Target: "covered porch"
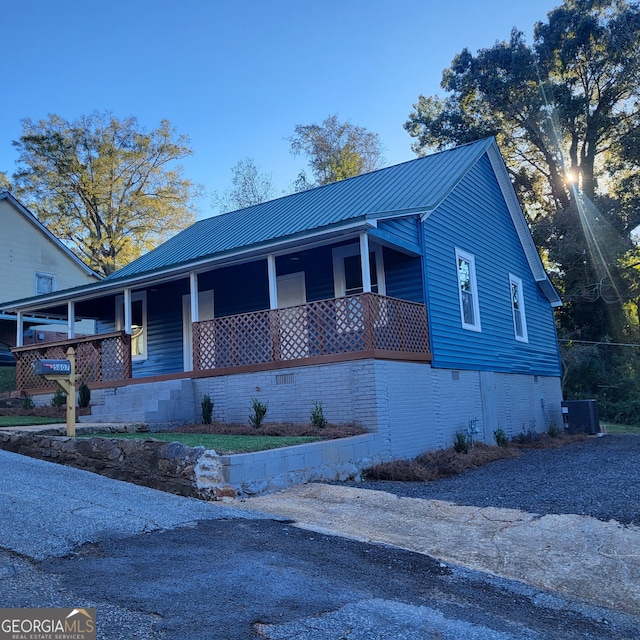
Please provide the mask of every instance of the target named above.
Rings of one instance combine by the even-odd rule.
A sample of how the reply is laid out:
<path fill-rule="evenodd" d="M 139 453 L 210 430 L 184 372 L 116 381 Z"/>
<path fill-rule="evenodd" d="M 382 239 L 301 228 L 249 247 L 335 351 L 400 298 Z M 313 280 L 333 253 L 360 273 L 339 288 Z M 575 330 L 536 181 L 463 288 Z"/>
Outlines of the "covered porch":
<path fill-rule="evenodd" d="M 69 345 L 76 350 L 78 380 L 95 388 L 161 380 L 203 377 L 368 358 L 431 362 L 431 357 L 419 246 L 405 242 L 400 245 L 382 241 L 370 231 L 290 247 L 273 253 L 230 258 L 165 273 L 146 274 L 142 277 L 108 279 L 91 287 L 51 294 L 50 300 L 34 299 L 15 307 L 18 329 L 16 355 L 18 388 L 26 394 L 52 391 L 53 385 L 34 374 L 34 362 L 41 358 L 63 358 Z M 68 339 L 25 345 L 22 340 L 22 317 L 28 313 L 55 316 L 68 325 Z M 74 328 L 81 317 L 95 320 L 96 335 L 74 336 Z"/>
<path fill-rule="evenodd" d="M 192 323 L 193 370 L 189 372 L 152 376 L 157 379 L 219 375 L 303 365 L 327 363 L 374 357 L 396 360 L 431 362 L 425 305 L 370 293 L 320 301 L 292 307 L 227 316 Z M 68 347 L 75 348 L 78 380 L 95 387 L 132 382 L 131 336 L 122 331 L 14 348 L 17 364 L 16 376 L 18 389 L 29 393 L 53 390 L 56 384 L 34 374 L 34 364 L 37 359 L 64 358 Z M 148 382 L 150 378 L 142 377 L 137 382 Z"/>

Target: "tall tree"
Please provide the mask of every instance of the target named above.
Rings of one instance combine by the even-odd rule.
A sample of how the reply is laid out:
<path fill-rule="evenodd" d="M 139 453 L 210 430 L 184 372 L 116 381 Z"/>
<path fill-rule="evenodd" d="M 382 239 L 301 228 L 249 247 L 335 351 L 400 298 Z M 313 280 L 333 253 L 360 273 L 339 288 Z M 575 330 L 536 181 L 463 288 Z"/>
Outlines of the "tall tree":
<path fill-rule="evenodd" d="M 200 195 L 200 188 L 183 176 L 183 169 L 177 162 L 192 154 L 187 136 L 177 134 L 168 121 L 163 120 L 158 127 L 147 133 L 133 117 L 120 119 L 107 112 L 96 112 L 72 122 L 52 114 L 45 120 L 33 123 L 29 118 L 23 121 L 23 132 L 19 140 L 13 142 L 19 151 L 20 169 L 13 175 L 17 194 L 55 235 L 63 240 L 95 271 L 107 275 L 155 246 L 194 221 L 194 198 Z"/>
<path fill-rule="evenodd" d="M 612 168 L 622 140 L 632 140 L 640 114 L 640 9 L 637 3 L 620 0 L 567 0 L 534 27 L 534 45 L 528 47 L 521 32 L 513 30 L 509 42 L 500 42 L 473 55 L 465 48 L 443 73 L 442 87 L 449 94 L 445 98 L 420 96 L 404 127 L 416 140 L 413 147 L 418 154 L 490 135 L 496 135 L 533 227 L 535 239 L 549 261 L 555 281 L 565 295 L 565 306 L 560 315 L 560 328 L 568 334 L 594 340 L 620 335 L 625 326 L 620 313 L 625 296 L 619 258 L 630 248 L 629 233 L 638 222 L 640 199 L 636 198 L 624 211 L 612 188 L 620 177 Z M 636 176 L 640 164 L 628 154 L 626 171 Z"/>
<path fill-rule="evenodd" d="M 214 193 L 211 204 L 221 213 L 244 208 L 275 198 L 276 193 L 272 183 L 272 175 L 261 173 L 252 158 L 246 157 L 232 167 L 232 186 L 224 191 L 222 195 Z"/>
<path fill-rule="evenodd" d="M 380 167 L 383 161 L 381 141 L 378 134 L 370 132 L 366 128 L 339 121 L 337 115 L 331 115 L 320 124 L 300 125 L 295 126 L 295 134 L 290 138 L 291 152 L 295 155 L 304 154 L 308 156 L 310 168 L 318 185 L 322 185 L 365 173 Z M 303 180 L 299 176 L 295 190 L 303 190 L 310 185 L 305 175 Z"/>
<path fill-rule="evenodd" d="M 6 172 L 0 172 L 0 191 L 10 191 L 11 189 L 11 182 L 7 176 Z"/>

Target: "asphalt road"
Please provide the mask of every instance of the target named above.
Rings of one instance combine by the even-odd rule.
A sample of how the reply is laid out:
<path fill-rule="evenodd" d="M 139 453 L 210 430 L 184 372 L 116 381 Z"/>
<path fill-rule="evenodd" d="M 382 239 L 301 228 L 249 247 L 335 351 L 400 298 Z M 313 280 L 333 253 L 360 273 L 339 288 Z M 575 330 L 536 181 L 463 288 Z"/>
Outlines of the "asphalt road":
<path fill-rule="evenodd" d="M 637 619 L 513 581 L 437 562 L 428 556 L 392 547 L 325 535 L 296 527 L 293 523 L 219 503 L 206 503 L 112 480 L 85 472 L 0 451 L 0 607 L 97 607 L 99 639 L 215 640 L 260 638 L 296 640 L 461 639 L 469 640 L 626 639 L 640 636 Z"/>

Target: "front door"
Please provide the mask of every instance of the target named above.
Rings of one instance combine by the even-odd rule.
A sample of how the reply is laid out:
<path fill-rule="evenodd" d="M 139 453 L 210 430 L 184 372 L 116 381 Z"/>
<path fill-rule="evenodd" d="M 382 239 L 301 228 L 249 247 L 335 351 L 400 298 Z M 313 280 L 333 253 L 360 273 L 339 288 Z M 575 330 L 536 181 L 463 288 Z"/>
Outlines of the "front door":
<path fill-rule="evenodd" d="M 303 271 L 290 274 L 278 276 L 276 280 L 280 325 L 280 357 L 284 360 L 302 358 L 308 356 L 308 327 L 305 307 L 306 299 L 305 276 Z"/>

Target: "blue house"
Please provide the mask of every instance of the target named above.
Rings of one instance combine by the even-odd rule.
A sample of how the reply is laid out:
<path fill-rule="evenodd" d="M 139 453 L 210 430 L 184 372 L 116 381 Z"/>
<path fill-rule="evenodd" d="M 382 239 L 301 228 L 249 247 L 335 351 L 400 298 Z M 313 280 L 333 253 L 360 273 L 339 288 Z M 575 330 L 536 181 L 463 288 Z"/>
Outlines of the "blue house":
<path fill-rule="evenodd" d="M 20 317 L 25 315 L 96 320 L 97 335 L 16 348 L 18 387 L 35 397 L 53 392 L 49 384 L 33 375 L 33 362 L 40 357 L 62 357 L 70 344 L 76 349 L 79 374 L 92 390 L 92 421 L 138 421 L 197 420 L 205 393 L 214 400 L 214 419 L 245 422 L 253 397 L 269 404 L 268 419 L 307 422 L 314 402 L 322 402 L 326 417 L 333 422 L 358 421 L 372 434 L 363 457 L 384 459 L 415 455 L 427 449 L 450 446 L 456 433 L 474 422 L 478 440 L 493 444 L 493 431 L 500 426 L 509 434 L 561 424 L 560 366 L 553 311 L 561 302 L 543 267 L 493 137 L 380 170 L 200 221 L 101 282 L 8 303 L 4 310 Z"/>

